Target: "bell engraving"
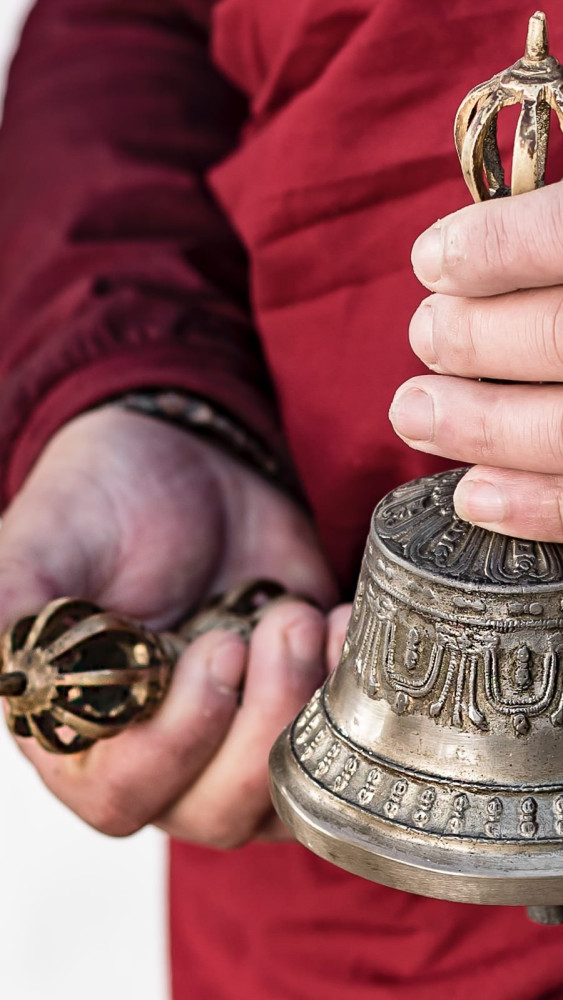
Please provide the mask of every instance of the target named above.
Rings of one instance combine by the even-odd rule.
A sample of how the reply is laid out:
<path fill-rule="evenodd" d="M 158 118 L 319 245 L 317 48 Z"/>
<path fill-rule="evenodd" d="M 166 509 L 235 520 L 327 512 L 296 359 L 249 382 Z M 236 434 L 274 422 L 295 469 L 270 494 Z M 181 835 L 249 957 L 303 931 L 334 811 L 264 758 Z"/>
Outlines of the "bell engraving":
<path fill-rule="evenodd" d="M 459 521 L 453 510 L 453 492 L 463 468 L 402 486 L 383 499 L 375 511 L 340 666 L 274 746 L 271 761 L 272 788 L 278 811 L 297 836 L 320 854 L 358 874 L 397 887 L 453 900 L 538 906 L 563 900 L 563 616 L 561 605 L 563 546 L 507 538 Z"/>

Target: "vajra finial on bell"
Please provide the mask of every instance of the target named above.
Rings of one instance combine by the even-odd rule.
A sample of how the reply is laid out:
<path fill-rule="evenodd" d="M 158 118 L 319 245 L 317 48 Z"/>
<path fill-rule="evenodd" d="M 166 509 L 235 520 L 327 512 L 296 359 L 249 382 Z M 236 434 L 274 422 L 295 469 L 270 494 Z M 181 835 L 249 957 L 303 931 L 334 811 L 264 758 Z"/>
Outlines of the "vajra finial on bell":
<path fill-rule="evenodd" d="M 544 185 L 550 124 L 550 111 L 554 112 L 563 130 L 563 68 L 549 52 L 546 16 L 543 12 L 535 12 L 529 23 L 525 55 L 512 66 L 472 90 L 460 106 L 455 120 L 455 143 L 465 180 L 475 201 L 524 193 Z M 497 141 L 497 118 L 502 109 L 517 104 L 522 106 L 515 137 L 510 187 L 506 183 Z"/>

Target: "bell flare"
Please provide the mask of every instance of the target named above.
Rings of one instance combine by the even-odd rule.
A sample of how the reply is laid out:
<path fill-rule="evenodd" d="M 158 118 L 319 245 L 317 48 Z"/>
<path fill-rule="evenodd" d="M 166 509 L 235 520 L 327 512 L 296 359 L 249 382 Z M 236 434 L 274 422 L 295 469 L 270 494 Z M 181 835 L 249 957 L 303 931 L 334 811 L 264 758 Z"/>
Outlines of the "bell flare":
<path fill-rule="evenodd" d="M 384 498 L 375 511 L 342 656 L 337 669 L 275 744 L 271 758 L 271 782 L 275 806 L 296 837 L 318 854 L 355 873 L 387 885 L 440 898 L 472 902 L 521 905 L 561 904 L 563 893 L 563 546 L 501 536 L 458 519 L 453 506 L 453 492 L 465 469 L 407 483 Z"/>
<path fill-rule="evenodd" d="M 510 905 L 532 907 L 558 906 L 563 896 L 563 861 L 556 849 L 531 857 L 528 850 L 508 843 L 502 852 L 496 842 L 448 843 L 445 837 L 429 837 L 422 828 L 414 829 L 405 824 L 375 817 L 364 807 L 361 812 L 348 802 L 339 802 L 337 810 L 327 802 L 327 796 L 320 787 L 305 780 L 294 755 L 287 749 L 292 734 L 288 728 L 280 737 L 272 749 L 270 760 L 270 784 L 273 802 L 279 816 L 298 841 L 319 857 L 357 876 L 399 890 L 448 901 L 488 905 Z M 458 810 L 451 818 L 462 818 L 465 801 L 460 801 Z M 373 792 L 367 783 L 364 800 Z"/>

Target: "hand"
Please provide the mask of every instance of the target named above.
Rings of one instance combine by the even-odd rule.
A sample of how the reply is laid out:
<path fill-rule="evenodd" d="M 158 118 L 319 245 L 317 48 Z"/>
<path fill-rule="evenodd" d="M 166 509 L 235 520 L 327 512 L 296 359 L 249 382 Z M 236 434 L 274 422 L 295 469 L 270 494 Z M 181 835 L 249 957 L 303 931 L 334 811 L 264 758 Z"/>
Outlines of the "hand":
<path fill-rule="evenodd" d="M 453 498 L 458 516 L 496 531 L 530 539 L 563 542 L 563 255 L 563 185 L 556 184 L 526 195 L 470 206 L 446 218 L 421 235 L 413 247 L 413 265 L 418 278 L 434 293 L 421 304 L 411 322 L 410 337 L 413 350 L 436 375 L 415 377 L 399 388 L 389 413 L 395 430 L 411 447 L 475 465 L 460 482 Z M 511 381 L 507 385 L 477 381 L 481 378 Z"/>
<path fill-rule="evenodd" d="M 269 576 L 327 606 L 334 602 L 334 585 L 306 516 L 293 502 L 251 472 L 185 432 L 148 418 L 108 407 L 73 420 L 53 438 L 7 513 L 0 534 L 0 616 L 2 625 L 60 595 L 79 595 L 156 627 L 167 626 L 208 595 L 255 576 Z M 29 739 L 18 742 L 49 788 L 84 820 L 107 834 L 126 835 L 153 821 L 174 836 L 216 846 L 238 845 L 266 830 L 269 837 L 282 834 L 281 824 L 273 821 L 267 781 L 267 757 L 272 742 L 324 678 L 327 660 L 336 656 L 335 639 L 343 631 L 342 616 L 331 619 L 328 648 L 325 615 L 304 602 L 296 601 L 272 608 L 255 631 L 249 648 L 231 632 L 210 633 L 195 641 L 178 663 L 168 695 L 154 718 L 75 757 L 53 757 Z M 238 705 L 238 688 L 245 678 L 242 704 Z"/>

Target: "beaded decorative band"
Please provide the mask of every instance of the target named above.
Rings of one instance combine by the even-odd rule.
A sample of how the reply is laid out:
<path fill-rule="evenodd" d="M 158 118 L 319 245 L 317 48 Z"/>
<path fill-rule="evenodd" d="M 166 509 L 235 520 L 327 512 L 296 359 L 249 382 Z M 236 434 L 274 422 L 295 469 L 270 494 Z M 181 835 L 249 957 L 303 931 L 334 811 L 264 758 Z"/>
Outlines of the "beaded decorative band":
<path fill-rule="evenodd" d="M 156 418 L 199 435 L 281 487 L 298 496 L 300 491 L 293 473 L 267 450 L 260 440 L 245 428 L 223 409 L 201 397 L 182 391 L 155 389 L 144 389 L 123 395 L 109 403 L 124 409 Z"/>

